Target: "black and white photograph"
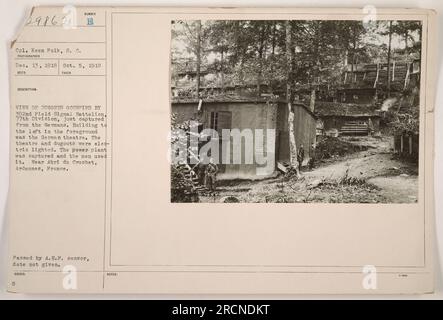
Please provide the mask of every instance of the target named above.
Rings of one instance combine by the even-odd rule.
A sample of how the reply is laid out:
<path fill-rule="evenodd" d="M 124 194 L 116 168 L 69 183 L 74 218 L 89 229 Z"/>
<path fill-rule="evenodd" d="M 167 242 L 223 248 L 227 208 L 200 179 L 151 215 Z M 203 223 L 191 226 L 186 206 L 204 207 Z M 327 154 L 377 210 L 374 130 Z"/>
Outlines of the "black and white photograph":
<path fill-rule="evenodd" d="M 171 202 L 241 203 L 418 203 L 419 134 L 421 38 L 422 26 L 420 21 L 382 20 L 377 21 L 341 20 L 176 20 L 171 22 Z"/>

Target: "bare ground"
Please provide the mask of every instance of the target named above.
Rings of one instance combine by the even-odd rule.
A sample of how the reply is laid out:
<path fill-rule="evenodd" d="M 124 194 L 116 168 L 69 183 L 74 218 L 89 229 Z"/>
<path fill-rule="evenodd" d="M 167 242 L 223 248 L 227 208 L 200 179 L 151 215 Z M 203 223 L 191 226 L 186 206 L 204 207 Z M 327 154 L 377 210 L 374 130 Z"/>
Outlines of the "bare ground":
<path fill-rule="evenodd" d="M 318 164 L 312 171 L 302 171 L 302 178 L 297 180 L 288 178 L 282 175 L 278 177 L 260 181 L 220 181 L 216 192 L 212 194 L 204 194 L 199 197 L 201 202 L 226 202 L 230 201 L 247 202 L 316 202 L 339 203 L 410 203 L 417 202 L 418 184 L 417 165 L 396 159 L 391 152 L 390 137 L 375 138 L 371 137 L 342 138 L 348 142 L 367 146 L 369 150 L 353 153 L 345 156 L 333 158 Z"/>

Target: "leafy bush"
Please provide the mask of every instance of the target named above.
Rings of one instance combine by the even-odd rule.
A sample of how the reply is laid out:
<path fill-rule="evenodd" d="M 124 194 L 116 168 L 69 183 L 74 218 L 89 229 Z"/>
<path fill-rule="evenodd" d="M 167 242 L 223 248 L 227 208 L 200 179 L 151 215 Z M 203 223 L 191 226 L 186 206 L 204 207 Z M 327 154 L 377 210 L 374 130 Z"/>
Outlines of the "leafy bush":
<path fill-rule="evenodd" d="M 192 180 L 188 177 L 188 173 L 185 166 L 177 165 L 171 165 L 171 202 L 198 202 L 199 200 L 198 194 L 196 190 Z"/>

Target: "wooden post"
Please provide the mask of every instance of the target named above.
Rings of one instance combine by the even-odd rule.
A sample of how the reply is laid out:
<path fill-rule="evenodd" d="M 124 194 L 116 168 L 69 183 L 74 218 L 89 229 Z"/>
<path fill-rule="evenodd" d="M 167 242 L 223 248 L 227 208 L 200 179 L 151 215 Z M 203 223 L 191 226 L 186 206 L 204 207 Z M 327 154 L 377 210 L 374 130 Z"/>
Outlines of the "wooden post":
<path fill-rule="evenodd" d="M 310 111 L 314 112 L 315 108 L 316 96 L 316 91 L 314 87 L 311 91 L 310 99 L 310 103 L 309 105 Z"/>

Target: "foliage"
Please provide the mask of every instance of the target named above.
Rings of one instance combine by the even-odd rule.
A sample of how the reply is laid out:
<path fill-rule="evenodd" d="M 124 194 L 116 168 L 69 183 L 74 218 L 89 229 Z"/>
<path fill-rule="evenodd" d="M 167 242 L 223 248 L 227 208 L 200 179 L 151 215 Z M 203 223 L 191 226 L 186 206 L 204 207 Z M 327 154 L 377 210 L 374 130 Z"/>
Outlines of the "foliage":
<path fill-rule="evenodd" d="M 397 102 L 386 112 L 385 118 L 385 122 L 388 124 L 390 129 L 393 134 L 419 134 L 419 93 L 417 88 L 413 88 L 404 92 L 397 98 Z"/>
<path fill-rule="evenodd" d="M 198 202 L 199 200 L 198 194 L 192 179 L 192 171 L 185 161 L 175 163 L 171 163 L 171 202 Z M 176 115 L 173 113 L 171 124 L 171 143 L 185 143 L 189 151 L 193 151 L 187 145 L 190 129 L 194 122 L 192 121 L 188 121 L 178 124 L 176 120 Z"/>
<path fill-rule="evenodd" d="M 331 158 L 344 156 L 356 152 L 367 150 L 367 147 L 365 146 L 354 144 L 343 140 L 339 138 L 326 136 L 321 139 L 317 144 L 315 150 L 315 158 L 318 160 L 328 159 Z"/>

